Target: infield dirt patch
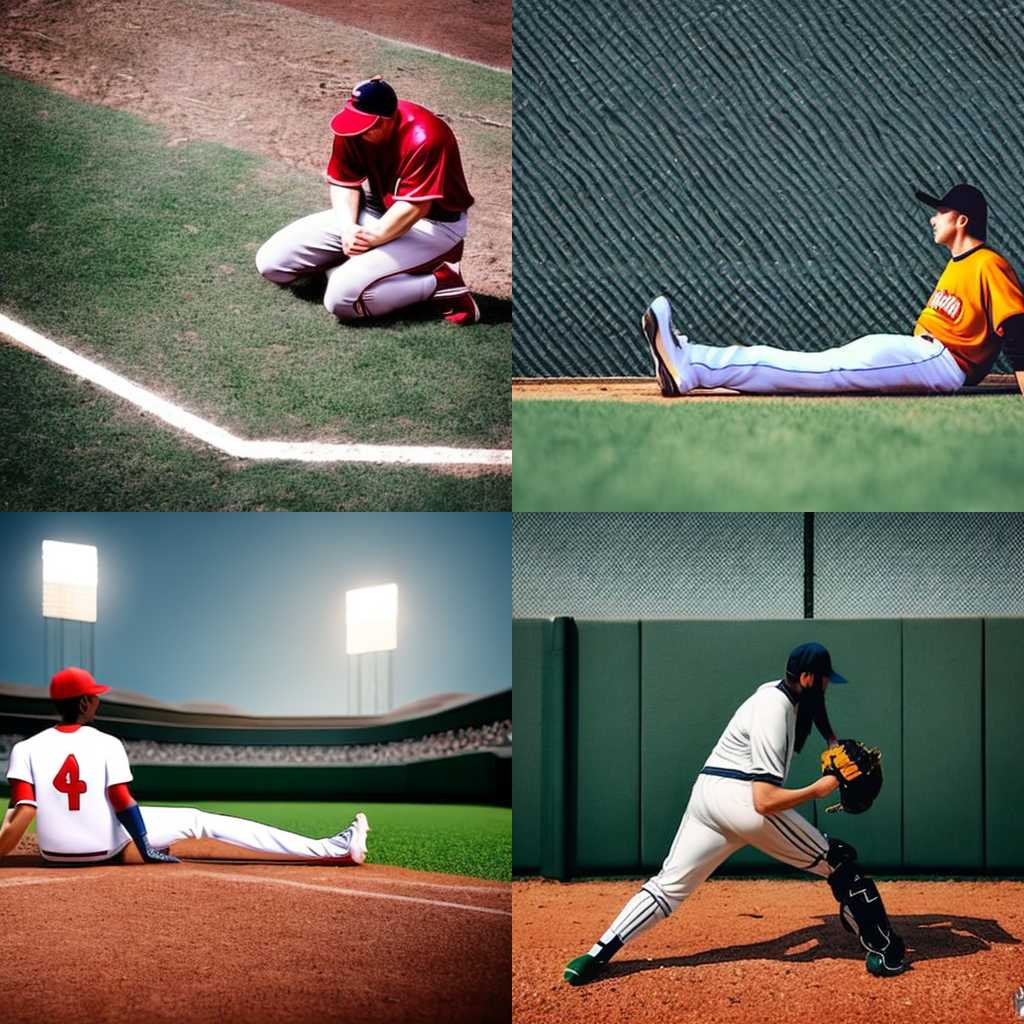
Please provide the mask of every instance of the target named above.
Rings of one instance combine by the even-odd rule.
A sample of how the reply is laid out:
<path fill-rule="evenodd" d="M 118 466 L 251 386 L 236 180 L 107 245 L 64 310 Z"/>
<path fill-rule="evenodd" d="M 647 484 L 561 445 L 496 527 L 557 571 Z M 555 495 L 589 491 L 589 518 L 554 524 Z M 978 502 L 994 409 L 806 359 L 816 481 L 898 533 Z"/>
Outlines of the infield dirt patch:
<path fill-rule="evenodd" d="M 867 974 L 859 942 L 839 925 L 834 898 L 825 883 L 799 880 L 712 880 L 701 887 L 679 910 L 621 950 L 604 977 L 574 989 L 561 979 L 566 961 L 589 950 L 640 885 L 640 881 L 561 884 L 539 880 L 513 884 L 513 1013 L 516 1024 L 591 1024 L 602 1021 L 744 1024 L 763 1021 L 812 1024 L 827 1020 L 869 1024 L 909 1021 L 985 1023 L 1014 1019 L 1012 995 L 1024 981 L 1024 882 L 879 882 L 892 924 L 907 943 L 912 969 L 896 978 L 877 978 Z"/>

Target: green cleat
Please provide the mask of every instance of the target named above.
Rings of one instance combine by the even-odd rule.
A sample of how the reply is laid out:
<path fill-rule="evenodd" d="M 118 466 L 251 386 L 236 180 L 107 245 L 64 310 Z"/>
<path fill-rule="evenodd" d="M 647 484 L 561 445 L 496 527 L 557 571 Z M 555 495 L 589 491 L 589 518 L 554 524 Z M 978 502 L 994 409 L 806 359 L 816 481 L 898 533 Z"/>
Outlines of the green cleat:
<path fill-rule="evenodd" d="M 601 963 L 588 953 L 571 960 L 566 966 L 562 977 L 571 985 L 578 986 L 594 980 L 606 969 L 607 965 Z"/>

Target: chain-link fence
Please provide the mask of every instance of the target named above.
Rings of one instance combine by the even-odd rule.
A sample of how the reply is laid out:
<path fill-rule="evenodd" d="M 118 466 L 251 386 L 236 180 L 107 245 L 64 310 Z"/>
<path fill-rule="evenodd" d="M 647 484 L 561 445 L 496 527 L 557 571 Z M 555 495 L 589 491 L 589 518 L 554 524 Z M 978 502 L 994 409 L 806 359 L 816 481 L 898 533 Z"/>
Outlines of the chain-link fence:
<path fill-rule="evenodd" d="M 810 606 L 815 617 L 919 617 L 1024 615 L 1024 513 L 916 514 L 815 514 L 809 521 L 800 513 L 749 514 L 519 513 L 513 516 L 513 614 L 518 617 L 566 615 L 586 618 L 800 618 Z M 805 605 L 805 583 L 812 587 Z"/>

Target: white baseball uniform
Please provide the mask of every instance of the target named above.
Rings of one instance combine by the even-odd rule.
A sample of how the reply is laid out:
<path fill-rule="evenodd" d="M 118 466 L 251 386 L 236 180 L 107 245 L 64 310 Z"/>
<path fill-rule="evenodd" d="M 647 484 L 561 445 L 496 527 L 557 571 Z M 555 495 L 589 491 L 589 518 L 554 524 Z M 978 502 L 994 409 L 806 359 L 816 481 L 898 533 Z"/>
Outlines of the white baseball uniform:
<path fill-rule="evenodd" d="M 685 812 L 663 866 L 626 905 L 599 942 L 589 952 L 596 957 L 608 943 L 624 944 L 673 912 L 731 853 L 749 844 L 781 861 L 825 878 L 833 872 L 826 858 L 829 846 L 826 836 L 793 809 L 763 817 L 753 807 L 752 782 L 763 781 L 782 786 L 792 758 L 798 701 L 779 679 L 762 685 L 736 711 L 698 776 Z"/>
<path fill-rule="evenodd" d="M 11 750 L 7 780 L 19 780 L 32 786 L 31 797 L 16 801 L 37 806 L 37 834 L 41 855 L 48 861 L 68 863 L 98 862 L 113 857 L 132 841 L 118 820 L 107 794 L 107 788 L 130 782 L 133 778 L 122 742 L 90 726 L 56 726 L 18 743 Z M 193 809 L 140 806 L 150 846 L 161 850 L 184 838 L 214 838 L 255 851 L 307 858 L 322 858 L 344 863 L 349 854 L 347 832 L 325 839 L 310 838 L 244 819 Z"/>

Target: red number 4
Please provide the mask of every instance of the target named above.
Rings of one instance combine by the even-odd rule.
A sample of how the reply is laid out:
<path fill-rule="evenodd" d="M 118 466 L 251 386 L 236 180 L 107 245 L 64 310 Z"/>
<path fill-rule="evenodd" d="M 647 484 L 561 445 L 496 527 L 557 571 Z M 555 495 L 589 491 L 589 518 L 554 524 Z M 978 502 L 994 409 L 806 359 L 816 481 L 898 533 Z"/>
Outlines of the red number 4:
<path fill-rule="evenodd" d="M 88 790 L 86 783 L 80 779 L 78 762 L 74 755 L 70 754 L 65 760 L 53 780 L 53 785 L 58 791 L 67 794 L 69 803 L 69 811 L 80 811 L 80 795 Z"/>

